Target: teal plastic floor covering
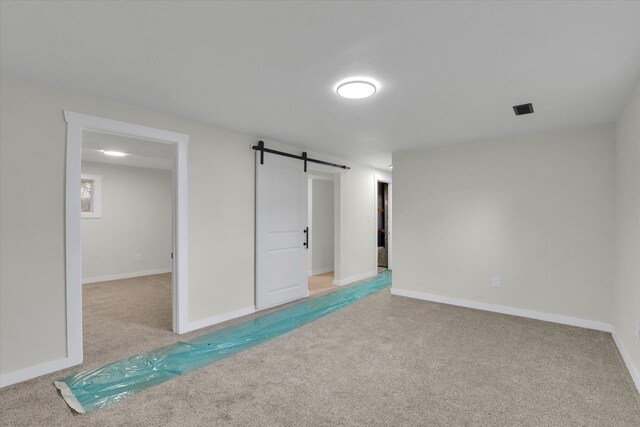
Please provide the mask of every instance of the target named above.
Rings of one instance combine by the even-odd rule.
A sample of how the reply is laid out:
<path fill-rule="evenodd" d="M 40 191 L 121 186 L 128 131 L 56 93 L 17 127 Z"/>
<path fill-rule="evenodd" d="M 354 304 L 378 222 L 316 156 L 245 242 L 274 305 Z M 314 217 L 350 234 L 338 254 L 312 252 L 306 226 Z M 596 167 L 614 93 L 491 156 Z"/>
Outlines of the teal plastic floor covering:
<path fill-rule="evenodd" d="M 150 387 L 199 368 L 284 334 L 344 307 L 389 286 L 391 282 L 391 271 L 385 271 L 371 279 L 358 284 L 340 289 L 324 295 L 309 299 L 190 340 L 180 342 L 142 354 L 123 359 L 91 371 L 78 373 L 55 383 L 68 405 L 80 414 L 96 410 L 120 401 L 128 396 Z"/>

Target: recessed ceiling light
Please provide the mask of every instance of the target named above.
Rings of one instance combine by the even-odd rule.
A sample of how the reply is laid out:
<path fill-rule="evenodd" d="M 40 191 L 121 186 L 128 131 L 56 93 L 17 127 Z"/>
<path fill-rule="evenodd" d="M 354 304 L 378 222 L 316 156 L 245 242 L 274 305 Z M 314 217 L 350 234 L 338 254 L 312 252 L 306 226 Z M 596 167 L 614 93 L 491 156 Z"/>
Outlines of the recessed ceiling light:
<path fill-rule="evenodd" d="M 378 82 L 372 79 L 363 77 L 353 77 L 341 81 L 336 85 L 335 89 L 338 95 L 345 98 L 352 99 L 360 99 L 372 96 L 378 90 L 379 86 Z"/>
<path fill-rule="evenodd" d="M 387 167 L 389 167 L 389 169 L 393 169 L 393 165 L 391 164 Z"/>
<path fill-rule="evenodd" d="M 117 157 L 123 157 L 127 155 L 127 153 L 118 151 L 108 150 L 102 150 L 102 153 L 108 156 Z"/>

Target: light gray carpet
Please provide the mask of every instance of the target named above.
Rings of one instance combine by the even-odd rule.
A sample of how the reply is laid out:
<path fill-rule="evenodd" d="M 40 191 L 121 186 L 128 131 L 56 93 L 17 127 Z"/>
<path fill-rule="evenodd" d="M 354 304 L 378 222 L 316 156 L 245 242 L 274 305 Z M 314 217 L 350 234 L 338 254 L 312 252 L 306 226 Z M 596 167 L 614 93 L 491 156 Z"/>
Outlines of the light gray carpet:
<path fill-rule="evenodd" d="M 281 425 L 285 426 L 326 425 L 544 426 L 640 426 L 640 400 L 610 334 L 515 317 L 392 296 L 387 290 L 365 299 L 302 328 L 207 367 L 151 388 L 112 406 L 87 415 L 74 415 L 54 388 L 52 381 L 76 371 L 78 367 L 0 390 L 1 426 L 146 425 Z M 167 275 L 142 279 L 85 286 L 86 363 L 80 368 L 90 369 L 125 356 L 174 342 L 176 337 L 170 332 L 170 287 Z"/>

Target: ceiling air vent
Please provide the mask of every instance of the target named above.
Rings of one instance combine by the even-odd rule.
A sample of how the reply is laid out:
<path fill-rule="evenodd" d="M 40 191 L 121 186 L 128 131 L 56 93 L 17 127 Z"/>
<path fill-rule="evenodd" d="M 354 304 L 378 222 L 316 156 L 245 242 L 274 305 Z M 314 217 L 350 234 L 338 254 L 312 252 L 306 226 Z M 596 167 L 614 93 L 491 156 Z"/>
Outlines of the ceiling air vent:
<path fill-rule="evenodd" d="M 531 103 L 526 103 L 528 104 L 524 104 L 513 106 L 514 111 L 516 116 L 528 114 L 530 114 L 534 112 L 533 107 Z"/>

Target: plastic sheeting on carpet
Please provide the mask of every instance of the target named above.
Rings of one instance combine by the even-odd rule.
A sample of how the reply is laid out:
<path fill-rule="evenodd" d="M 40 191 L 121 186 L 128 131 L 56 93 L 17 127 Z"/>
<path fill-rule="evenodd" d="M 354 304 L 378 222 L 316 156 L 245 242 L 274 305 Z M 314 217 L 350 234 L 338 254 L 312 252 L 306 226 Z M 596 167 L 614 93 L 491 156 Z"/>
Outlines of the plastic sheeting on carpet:
<path fill-rule="evenodd" d="M 278 310 L 219 330 L 202 336 L 114 362 L 91 371 L 78 373 L 55 383 L 68 405 L 79 413 L 84 413 L 96 410 L 120 401 L 126 397 L 152 386 L 197 369 L 291 331 L 390 286 L 391 280 L 391 271 L 384 271 L 373 278 L 358 284 L 337 290 L 327 294 L 302 301 Z"/>

